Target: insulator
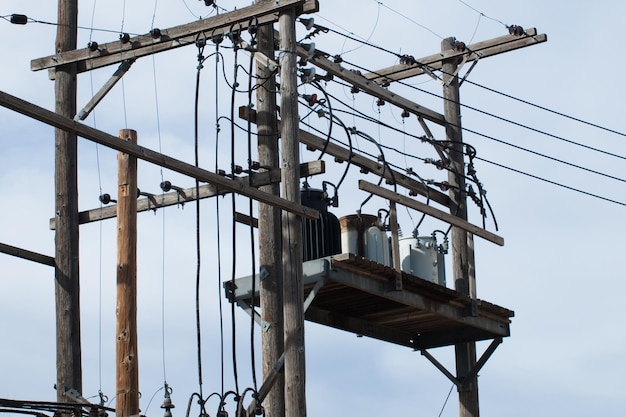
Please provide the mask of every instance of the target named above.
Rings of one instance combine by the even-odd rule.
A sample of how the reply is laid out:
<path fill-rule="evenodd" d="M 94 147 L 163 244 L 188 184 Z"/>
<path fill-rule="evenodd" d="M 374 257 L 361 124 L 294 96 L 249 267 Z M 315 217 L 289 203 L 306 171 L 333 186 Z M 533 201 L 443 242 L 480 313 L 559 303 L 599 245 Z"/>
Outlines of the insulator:
<path fill-rule="evenodd" d="M 305 101 L 310 105 L 308 106 L 312 106 L 318 102 L 318 98 L 317 94 L 306 95 L 306 94 L 302 96 Z"/>
<path fill-rule="evenodd" d="M 89 413 L 89 417 L 98 417 L 99 415 L 98 407 L 94 406 L 93 405 L 90 409 Z"/>
<path fill-rule="evenodd" d="M 264 411 L 262 406 L 260 402 L 257 401 L 255 405 L 255 412 L 254 410 L 255 415 L 260 416 L 264 414 Z"/>
<path fill-rule="evenodd" d="M 14 24 L 25 25 L 26 25 L 28 21 L 28 17 L 26 15 L 20 14 L 12 14 L 10 18 L 10 23 Z"/>
<path fill-rule="evenodd" d="M 315 68 L 306 68 L 302 70 L 301 81 L 303 83 L 308 83 L 314 81 L 315 77 Z"/>
<path fill-rule="evenodd" d="M 445 192 L 446 191 L 448 191 L 450 187 L 448 182 L 446 181 L 444 181 L 438 184 L 440 189 Z"/>
<path fill-rule="evenodd" d="M 333 58 L 333 62 L 339 64 L 343 62 L 343 58 L 339 55 L 335 55 Z"/>
<path fill-rule="evenodd" d="M 172 187 L 172 186 L 171 182 L 166 180 L 160 183 L 160 187 L 164 192 L 168 192 L 171 191 Z"/>
<path fill-rule="evenodd" d="M 123 33 L 119 35 L 119 37 L 120 41 L 124 44 L 130 42 L 130 35 L 127 33 Z"/>
<path fill-rule="evenodd" d="M 384 100 L 379 98 L 376 103 L 378 107 L 379 106 L 380 108 L 380 106 L 384 106 L 385 105 L 385 101 Z"/>
<path fill-rule="evenodd" d="M 516 36 L 521 36 L 525 33 L 524 28 L 518 25 L 512 25 L 508 27 L 509 33 L 510 34 Z"/>
<path fill-rule="evenodd" d="M 351 93 L 354 94 L 360 93 L 358 92 L 360 91 L 358 87 L 354 86 L 351 89 Z"/>
<path fill-rule="evenodd" d="M 458 41 L 454 41 L 453 45 L 453 49 L 457 51 L 458 52 L 464 52 L 466 49 L 466 45 L 464 42 Z"/>
<path fill-rule="evenodd" d="M 311 59 L 314 55 L 316 50 L 315 47 L 315 43 L 311 42 L 312 43 L 304 44 L 299 45 L 305 50 L 307 54 L 307 58 Z"/>
<path fill-rule="evenodd" d="M 205 5 L 208 6 L 212 6 L 214 5 L 214 1 L 212 0 L 204 0 Z"/>
<path fill-rule="evenodd" d="M 401 115 L 402 118 L 406 118 L 410 117 L 410 114 L 408 110 L 404 110 Z"/>
<path fill-rule="evenodd" d="M 237 174 L 241 174 L 243 172 L 243 168 L 241 166 L 237 165 L 235 165 L 234 169 L 234 173 Z"/>
<path fill-rule="evenodd" d="M 160 39 L 162 35 L 161 30 L 157 28 L 152 28 L 149 33 L 153 39 Z"/>
<path fill-rule="evenodd" d="M 217 414 L 217 417 L 228 417 L 228 413 L 227 411 L 222 409 L 223 410 L 219 410 Z"/>
<path fill-rule="evenodd" d="M 409 196 L 414 197 L 415 197 L 419 194 L 415 191 L 411 190 L 410 192 L 409 190 Z"/>
<path fill-rule="evenodd" d="M 385 79 L 382 80 L 380 84 L 383 88 L 386 88 L 390 86 L 390 80 L 385 78 Z"/>
<path fill-rule="evenodd" d="M 112 199 L 110 195 L 107 193 L 100 195 L 99 198 L 100 202 L 106 205 L 112 202 L 117 202 L 117 201 Z"/>
<path fill-rule="evenodd" d="M 314 24 L 314 19 L 312 18 L 302 18 L 298 21 L 304 25 L 307 30 L 311 30 L 313 28 Z"/>
<path fill-rule="evenodd" d="M 93 41 L 88 43 L 88 49 L 92 52 L 94 52 L 98 50 L 99 44 L 97 42 Z"/>
<path fill-rule="evenodd" d="M 218 45 L 222 43 L 224 38 L 224 35 L 220 33 L 221 34 L 215 34 L 211 36 L 211 40 L 214 44 Z"/>
<path fill-rule="evenodd" d="M 222 176 L 226 176 L 226 172 L 224 170 L 220 169 L 219 169 L 217 173 L 218 173 L 218 175 Z"/>
<path fill-rule="evenodd" d="M 250 169 L 256 171 L 260 169 L 261 167 L 260 163 L 257 161 L 253 161 L 250 166 Z"/>

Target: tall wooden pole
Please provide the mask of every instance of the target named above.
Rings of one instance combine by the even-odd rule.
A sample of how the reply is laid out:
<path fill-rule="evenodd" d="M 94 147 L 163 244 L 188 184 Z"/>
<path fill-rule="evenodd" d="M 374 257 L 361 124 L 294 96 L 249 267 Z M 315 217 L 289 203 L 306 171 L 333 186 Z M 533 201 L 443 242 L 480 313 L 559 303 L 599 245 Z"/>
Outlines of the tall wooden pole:
<path fill-rule="evenodd" d="M 279 209 L 267 204 L 259 203 L 259 235 L 261 280 L 260 285 L 260 302 L 262 318 L 270 326 L 262 333 L 262 352 L 264 381 L 271 374 L 274 367 L 284 350 L 283 299 L 282 249 L 281 214 Z M 263 167 L 279 168 L 278 133 L 276 98 L 276 85 L 274 72 L 259 62 L 256 68 L 259 87 L 256 91 L 256 100 L 259 162 Z M 264 401 L 265 415 L 269 417 L 285 417 L 284 373 L 281 372 Z M 272 25 L 266 25 L 259 28 L 257 38 L 259 51 L 274 60 L 274 30 Z M 259 188 L 263 191 L 280 196 L 280 184 L 272 184 Z M 256 0 L 257 3 L 271 2 L 273 0 Z"/>
<path fill-rule="evenodd" d="M 117 271 L 116 342 L 116 417 L 126 417 L 139 414 L 138 362 L 137 351 L 137 279 L 137 159 L 124 153 L 119 152 L 118 157 L 118 186 L 117 219 L 118 232 L 117 237 Z M 119 137 L 132 143 L 137 144 L 137 133 L 129 129 L 120 130 Z"/>
<path fill-rule="evenodd" d="M 464 147 L 462 141 L 459 86 L 458 76 L 456 75 L 459 62 L 458 58 L 443 61 L 442 71 L 443 75 L 444 114 L 446 121 L 446 139 L 451 142 L 449 154 L 451 169 L 448 176 L 450 185 L 451 213 L 464 220 L 467 220 L 467 211 L 465 187 Z M 469 255 L 467 232 L 457 227 L 453 227 L 451 241 L 452 248 L 453 276 L 456 291 L 466 295 L 470 295 L 470 260 L 474 257 Z M 461 417 L 479 417 L 477 377 L 472 381 L 468 381 L 459 388 L 459 404 Z M 476 346 L 475 342 L 455 344 L 457 378 L 462 382 L 476 361 Z M 455 38 L 448 38 L 442 41 L 441 48 L 443 52 L 454 48 Z"/>
<path fill-rule="evenodd" d="M 77 159 L 77 136 L 56 128 L 55 133 L 55 192 L 56 197 L 55 210 L 56 215 L 55 252 L 55 278 L 57 373 L 57 398 L 59 402 L 72 401 L 64 395 L 67 390 L 72 389 L 82 392 L 81 350 L 80 337 L 79 269 L 78 216 Z M 75 64 L 70 64 L 56 69 L 55 78 L 55 111 L 59 114 L 72 119 L 76 113 L 76 97 L 77 85 Z M 77 0 L 59 0 L 56 46 L 57 53 L 77 49 L 77 27 L 78 9 Z"/>
<path fill-rule="evenodd" d="M 302 262 L 303 256 L 301 244 L 302 238 L 301 217 L 284 211 L 282 217 L 283 249 L 284 305 L 285 381 L 285 415 L 291 417 L 306 417 L 305 384 L 305 369 L 303 291 L 303 275 Z M 282 173 L 281 180 L 284 199 L 300 203 L 299 174 L 298 110 L 296 53 L 295 10 L 291 9 L 281 13 L 279 17 L 280 51 L 281 136 L 282 140 Z"/>

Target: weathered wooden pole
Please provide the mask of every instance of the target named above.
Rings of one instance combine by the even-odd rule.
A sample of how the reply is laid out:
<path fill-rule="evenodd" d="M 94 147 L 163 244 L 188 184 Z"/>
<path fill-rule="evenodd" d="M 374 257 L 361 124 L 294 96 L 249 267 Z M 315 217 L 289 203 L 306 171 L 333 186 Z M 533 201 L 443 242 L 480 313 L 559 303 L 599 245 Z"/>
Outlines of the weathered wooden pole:
<path fill-rule="evenodd" d="M 260 286 L 260 302 L 262 318 L 269 326 L 262 334 L 262 356 L 264 381 L 268 378 L 284 350 L 283 295 L 281 210 L 268 204 L 260 203 L 259 208 Z M 274 72 L 261 63 L 257 63 L 256 71 L 259 87 L 256 91 L 256 101 L 259 163 L 264 167 L 279 168 L 280 160 L 278 149 L 278 132 L 276 98 L 276 85 Z M 263 403 L 266 417 L 285 417 L 284 373 L 281 371 Z M 258 28 L 257 43 L 257 50 L 274 60 L 274 30 L 272 25 L 265 25 Z M 263 191 L 280 196 L 280 184 L 277 183 L 259 188 Z M 256 0 L 257 3 L 267 3 L 273 0 Z"/>
<path fill-rule="evenodd" d="M 459 84 L 457 73 L 459 58 L 444 60 L 442 69 L 443 77 L 444 112 L 446 122 L 446 139 L 452 143 L 449 148 L 450 168 L 448 179 L 450 185 L 451 213 L 462 219 L 467 221 L 467 211 L 465 187 L 464 147 L 462 141 Z M 479 413 L 477 377 L 471 381 L 464 381 L 465 377 L 470 371 L 476 360 L 476 346 L 475 342 L 455 344 L 457 379 L 464 382 L 459 388 L 459 404 L 461 417 L 478 417 Z M 474 257 L 469 255 L 467 232 L 457 227 L 452 227 L 452 234 L 451 238 L 453 277 L 456 291 L 466 295 L 470 295 L 470 260 Z M 454 48 L 455 38 L 448 38 L 442 41 L 441 48 L 443 52 Z"/>
<path fill-rule="evenodd" d="M 117 237 L 117 295 L 116 320 L 116 417 L 127 417 L 139 414 L 138 362 L 137 351 L 137 254 L 137 158 L 121 152 L 118 155 L 118 186 L 117 219 L 118 232 Z M 119 132 L 119 138 L 137 144 L 137 134 L 134 130 L 124 129 Z"/>
<path fill-rule="evenodd" d="M 80 330 L 79 242 L 77 167 L 77 136 L 60 129 L 55 129 L 55 222 L 55 278 L 57 373 L 57 398 L 59 402 L 74 401 L 64 395 L 66 391 L 72 389 L 82 393 L 82 378 Z M 69 118 L 73 118 L 76 112 L 76 98 L 77 84 L 75 63 L 56 68 L 55 74 L 55 112 Z M 78 0 L 59 0 L 56 45 L 56 53 L 77 49 L 77 38 Z"/>
<path fill-rule="evenodd" d="M 305 368 L 303 272 L 302 260 L 303 258 L 301 217 L 284 211 L 282 217 L 282 239 L 284 302 L 285 384 L 285 415 L 291 417 L 306 417 L 305 382 Z M 298 203 L 300 202 L 299 170 L 298 111 L 295 21 L 295 8 L 281 13 L 279 17 L 280 49 L 281 136 L 282 142 L 282 182 L 283 198 Z"/>

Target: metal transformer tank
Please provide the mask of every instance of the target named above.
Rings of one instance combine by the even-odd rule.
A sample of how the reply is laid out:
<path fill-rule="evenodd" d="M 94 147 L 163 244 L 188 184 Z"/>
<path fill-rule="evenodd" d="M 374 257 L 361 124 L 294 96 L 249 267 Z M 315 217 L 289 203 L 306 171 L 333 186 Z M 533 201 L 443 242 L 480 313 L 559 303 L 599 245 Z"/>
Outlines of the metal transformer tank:
<path fill-rule="evenodd" d="M 373 261 L 387 266 L 391 266 L 391 256 L 389 240 L 386 233 L 383 229 L 380 221 L 378 217 L 374 215 L 360 214 L 343 216 L 339 219 L 341 230 L 341 248 L 343 253 L 351 253 L 362 256 Z"/>
<path fill-rule="evenodd" d="M 339 222 L 336 216 L 328 211 L 328 201 L 326 192 L 318 189 L 304 188 L 301 192 L 301 204 L 319 211 L 320 215 L 319 219 L 315 220 L 307 219 L 302 219 L 303 245 L 303 261 L 307 261 L 341 253 L 340 229 Z"/>
<path fill-rule="evenodd" d="M 417 237 L 408 237 L 399 239 L 399 253 L 401 261 L 401 269 L 402 271 L 426 280 L 444 286 L 446 285 L 445 273 L 444 254 L 438 250 L 437 240 L 431 236 L 419 236 Z"/>

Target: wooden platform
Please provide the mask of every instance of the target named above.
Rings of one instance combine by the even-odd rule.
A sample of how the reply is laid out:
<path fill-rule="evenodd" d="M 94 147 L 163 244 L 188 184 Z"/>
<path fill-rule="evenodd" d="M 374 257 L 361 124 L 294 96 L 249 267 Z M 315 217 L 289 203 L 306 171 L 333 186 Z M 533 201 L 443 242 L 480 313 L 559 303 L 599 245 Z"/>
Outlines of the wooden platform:
<path fill-rule="evenodd" d="M 481 300 L 473 300 L 450 289 L 405 273 L 398 274 L 391 268 L 351 254 L 342 254 L 305 262 L 303 266 L 305 291 L 305 297 L 313 298 L 304 315 L 307 320 L 339 329 L 420 350 L 463 342 L 493 339 L 510 336 L 510 319 L 515 312 Z M 244 277 L 224 284 L 229 301 L 249 304 L 252 300 L 252 277 Z M 258 305 L 258 275 L 255 287 L 254 305 Z M 402 289 L 396 289 L 400 281 Z"/>

